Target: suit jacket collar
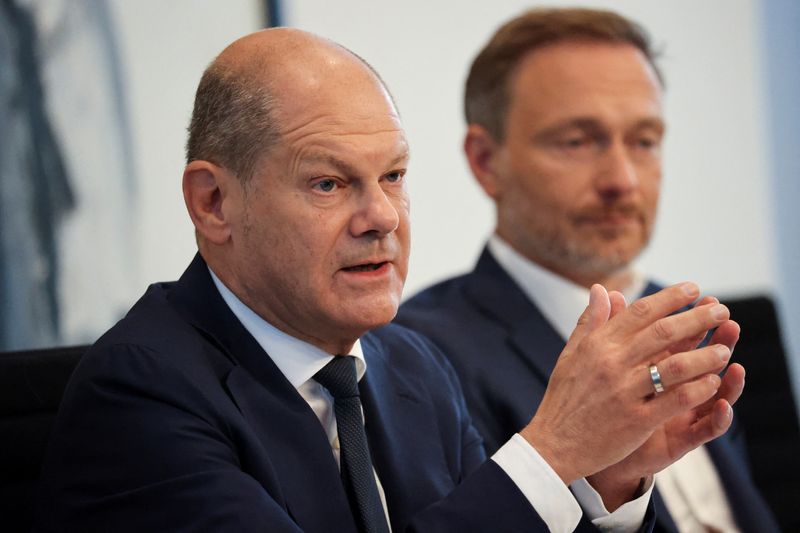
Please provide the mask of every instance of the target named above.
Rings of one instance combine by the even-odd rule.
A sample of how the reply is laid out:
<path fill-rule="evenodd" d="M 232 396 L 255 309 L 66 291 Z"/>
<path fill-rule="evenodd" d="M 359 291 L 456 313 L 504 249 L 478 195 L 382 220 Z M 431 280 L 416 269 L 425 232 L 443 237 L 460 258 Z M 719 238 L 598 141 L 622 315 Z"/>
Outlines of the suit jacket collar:
<path fill-rule="evenodd" d="M 543 380 L 547 382 L 566 341 L 549 322 L 540 310 L 494 258 L 488 248 L 484 248 L 475 268 L 467 279 L 465 291 L 474 304 L 495 321 L 504 324 L 508 332 L 509 341 Z M 661 287 L 649 281 L 642 296 L 650 295 L 658 291 Z"/>
<path fill-rule="evenodd" d="M 311 409 L 255 340 L 232 313 L 214 286 L 204 260 L 198 254 L 169 294 L 168 299 L 188 323 L 230 360 L 232 367 L 225 377 L 223 383 L 248 424 L 256 433 L 264 449 L 266 469 L 263 465 L 241 465 L 244 471 L 251 467 L 266 470 L 255 477 L 264 483 L 264 479 L 274 481 L 266 487 L 277 501 L 285 505 L 289 513 L 304 531 L 329 531 L 333 523 L 339 531 L 356 531 L 339 475 L 339 471 L 323 428 Z"/>
<path fill-rule="evenodd" d="M 508 339 L 514 349 L 540 377 L 543 383 L 547 382 L 565 342 L 539 310 L 497 262 L 488 250 L 484 249 L 473 272 L 468 278 L 465 288 L 466 296 L 484 313 L 492 320 L 503 325 L 508 333 Z"/>

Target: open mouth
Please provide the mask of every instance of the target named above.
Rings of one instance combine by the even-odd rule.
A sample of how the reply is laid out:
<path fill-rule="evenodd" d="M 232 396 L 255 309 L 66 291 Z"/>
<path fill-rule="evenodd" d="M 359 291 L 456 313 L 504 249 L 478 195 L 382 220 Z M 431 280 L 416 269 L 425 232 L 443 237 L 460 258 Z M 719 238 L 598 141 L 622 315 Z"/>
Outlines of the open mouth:
<path fill-rule="evenodd" d="M 347 267 L 343 268 L 344 271 L 351 272 L 367 272 L 376 271 L 388 263 L 386 262 L 382 262 L 378 263 L 371 263 L 356 265 L 351 267 Z"/>

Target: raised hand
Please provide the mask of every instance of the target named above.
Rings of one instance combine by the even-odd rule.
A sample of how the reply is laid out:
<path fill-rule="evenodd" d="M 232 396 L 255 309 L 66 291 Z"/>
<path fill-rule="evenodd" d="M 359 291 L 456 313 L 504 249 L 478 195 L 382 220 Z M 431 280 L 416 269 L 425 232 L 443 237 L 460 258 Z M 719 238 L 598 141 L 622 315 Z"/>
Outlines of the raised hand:
<path fill-rule="evenodd" d="M 613 509 L 630 499 L 630 487 L 638 486 L 637 480 L 660 471 L 693 449 L 723 434 L 730 426 L 732 419 L 732 406 L 738 399 L 744 387 L 744 368 L 738 364 L 731 364 L 722 379 L 721 386 L 712 398 L 693 409 L 672 418 L 654 432 L 644 444 L 623 460 L 589 477 L 589 481 L 603 496 L 607 509 Z M 718 371 L 722 370 L 739 337 L 740 328 L 735 322 L 728 320 L 717 327 L 708 344 L 720 355 L 721 362 Z M 672 355 L 695 348 L 706 337 L 704 333 L 695 339 L 675 344 L 653 361 L 662 363 L 658 364 L 665 389 L 675 385 L 668 376 L 681 373 L 673 368 L 665 368 L 663 361 Z M 717 304 L 717 298 L 705 297 L 695 307 Z M 675 358 L 671 364 L 678 365 L 685 363 L 681 358 Z"/>
<path fill-rule="evenodd" d="M 609 294 L 599 285 L 592 286 L 589 304 L 559 359 L 540 407 L 530 423 L 521 433 L 539 452 L 566 483 L 598 472 L 621 461 L 640 448 L 669 421 L 674 424 L 657 440 L 666 446 L 652 446 L 650 455 L 644 454 L 640 462 L 620 467 L 619 476 L 632 474 L 643 467 L 670 460 L 692 433 L 676 430 L 687 427 L 672 420 L 681 415 L 696 417 L 698 411 L 691 411 L 706 404 L 719 391 L 722 381 L 716 374 L 724 365 L 731 351 L 726 347 L 712 346 L 673 353 L 677 347 L 691 346 L 709 330 L 719 327 L 730 333 L 728 309 L 713 301 L 676 315 L 672 313 L 692 303 L 698 297 L 699 289 L 691 282 L 667 288 L 627 307 L 618 292 Z M 655 396 L 648 368 L 656 362 L 668 390 Z M 718 431 L 719 408 L 713 407 L 709 410 L 711 432 L 703 433 L 706 422 L 694 428 L 701 439 Z M 735 382 L 729 389 L 736 391 Z"/>

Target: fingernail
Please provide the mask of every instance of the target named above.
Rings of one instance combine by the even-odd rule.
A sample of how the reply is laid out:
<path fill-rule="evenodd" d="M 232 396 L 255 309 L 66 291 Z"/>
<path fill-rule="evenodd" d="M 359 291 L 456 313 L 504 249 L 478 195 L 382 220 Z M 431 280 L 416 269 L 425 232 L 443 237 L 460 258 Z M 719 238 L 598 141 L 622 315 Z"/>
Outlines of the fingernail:
<path fill-rule="evenodd" d="M 711 311 L 713 317 L 718 320 L 723 320 L 728 318 L 729 314 L 727 307 L 721 304 L 716 304 L 711 307 L 710 311 Z"/>
<path fill-rule="evenodd" d="M 719 344 L 714 347 L 717 354 L 722 362 L 727 362 L 731 355 L 731 353 L 728 347 L 724 345 Z"/>
<path fill-rule="evenodd" d="M 695 284 L 691 282 L 686 282 L 681 285 L 681 287 L 684 293 L 688 296 L 693 297 L 697 297 L 699 294 L 699 287 Z"/>

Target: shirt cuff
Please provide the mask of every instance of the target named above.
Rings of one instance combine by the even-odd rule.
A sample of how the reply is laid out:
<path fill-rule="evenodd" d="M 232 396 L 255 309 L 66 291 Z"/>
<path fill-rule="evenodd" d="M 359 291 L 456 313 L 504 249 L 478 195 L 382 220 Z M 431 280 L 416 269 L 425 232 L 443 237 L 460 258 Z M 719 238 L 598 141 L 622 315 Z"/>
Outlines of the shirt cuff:
<path fill-rule="evenodd" d="M 652 476 L 648 487 L 641 496 L 624 504 L 612 513 L 608 512 L 599 494 L 588 482 L 585 478 L 578 479 L 569 486 L 583 509 L 596 527 L 602 531 L 613 531 L 623 533 L 631 533 L 639 530 L 643 522 L 647 509 L 654 485 Z"/>
<path fill-rule="evenodd" d="M 529 443 L 520 434 L 516 434 L 491 457 L 512 480 L 530 503 L 551 532 L 571 532 L 575 530 L 582 516 L 581 507 L 569 489 L 551 467 Z"/>

